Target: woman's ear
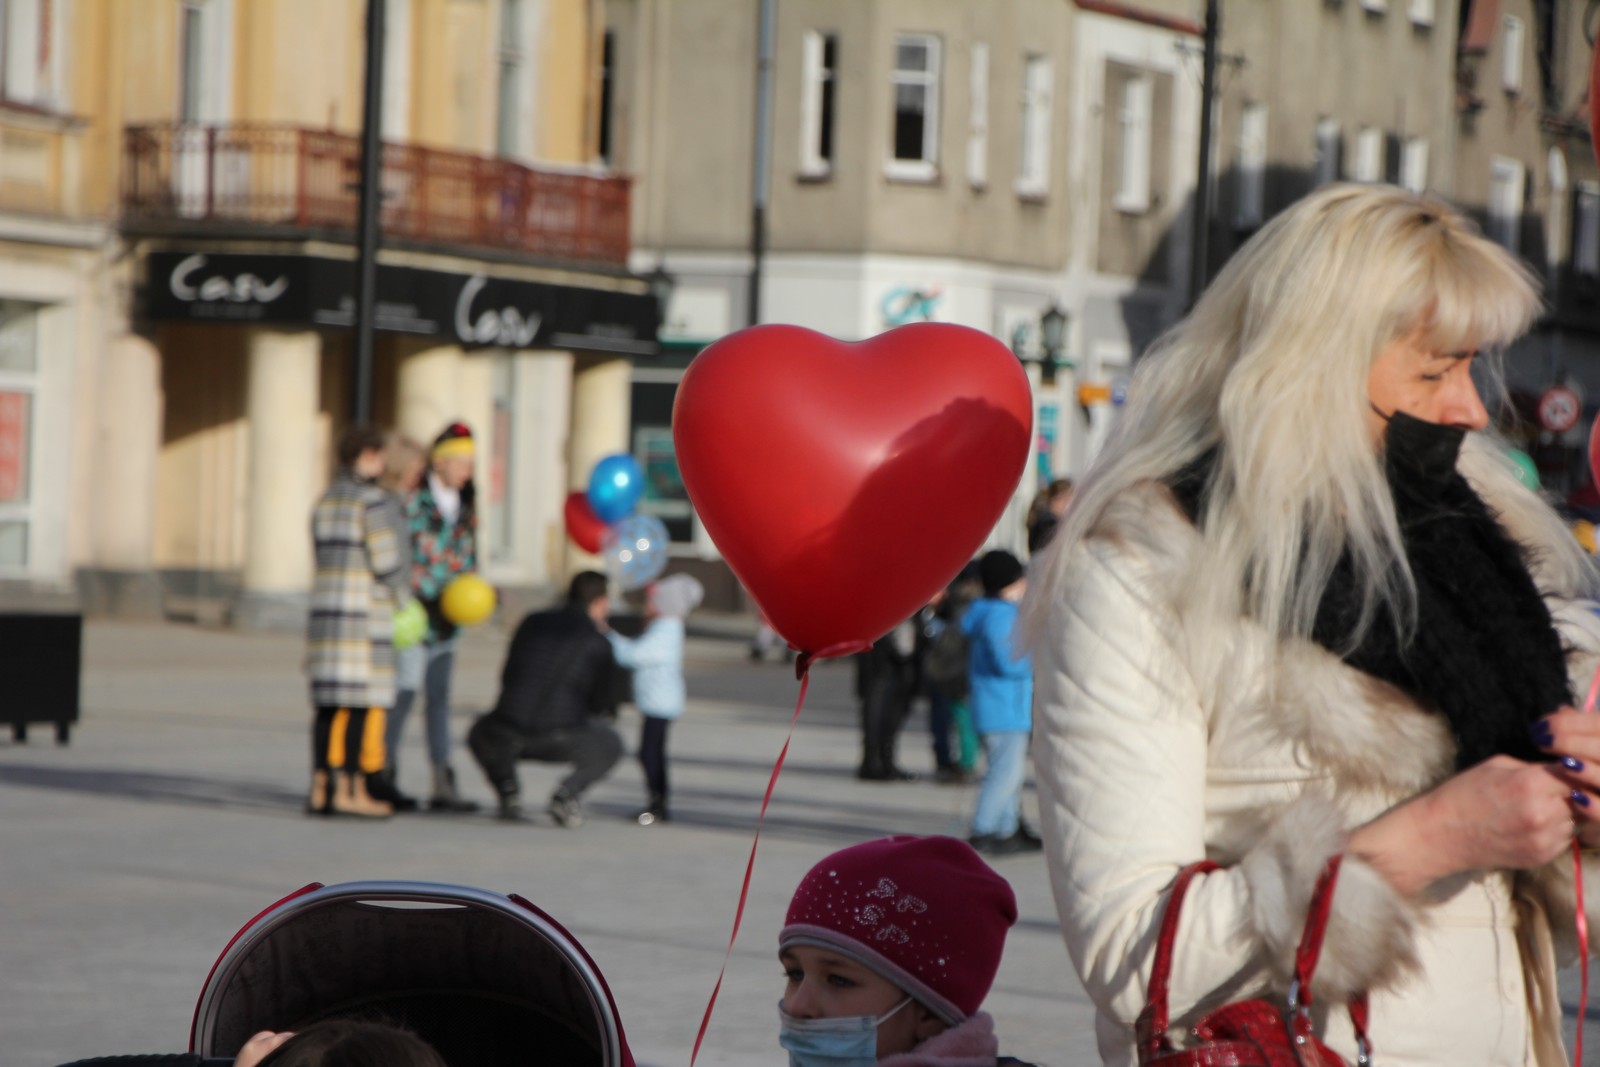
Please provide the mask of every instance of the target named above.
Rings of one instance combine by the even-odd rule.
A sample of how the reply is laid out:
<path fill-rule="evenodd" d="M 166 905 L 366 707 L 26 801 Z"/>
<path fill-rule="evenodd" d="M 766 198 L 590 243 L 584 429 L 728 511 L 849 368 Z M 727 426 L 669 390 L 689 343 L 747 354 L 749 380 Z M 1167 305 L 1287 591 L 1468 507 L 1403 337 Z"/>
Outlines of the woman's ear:
<path fill-rule="evenodd" d="M 948 1024 L 929 1008 L 917 1001 L 913 1002 L 909 1007 L 915 1011 L 915 1019 L 914 1038 L 918 1044 L 948 1029 Z"/>

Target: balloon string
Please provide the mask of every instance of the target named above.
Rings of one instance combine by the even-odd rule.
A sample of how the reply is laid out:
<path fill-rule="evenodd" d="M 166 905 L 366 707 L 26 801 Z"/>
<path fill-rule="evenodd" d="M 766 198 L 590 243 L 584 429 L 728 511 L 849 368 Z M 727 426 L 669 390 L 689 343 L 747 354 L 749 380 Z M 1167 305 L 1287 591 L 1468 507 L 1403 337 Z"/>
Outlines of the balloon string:
<path fill-rule="evenodd" d="M 774 765 L 763 798 L 736 909 L 732 930 L 724 959 L 697 1032 L 691 1055 L 690 1067 L 694 1067 L 715 1005 L 742 919 L 748 896 L 760 834 L 772 795 L 793 737 L 793 732 L 804 703 L 809 682 L 809 657 L 799 671 L 799 694 L 786 738 Z"/>
<path fill-rule="evenodd" d="M 1589 1015 L 1589 916 L 1584 910 L 1584 850 L 1573 834 L 1573 899 L 1579 917 L 1574 925 L 1578 926 L 1578 1028 L 1578 1034 L 1573 1041 L 1573 1067 L 1581 1067 L 1584 1060 L 1584 1023 Z M 1595 667 L 1595 677 L 1589 681 L 1589 696 L 1584 701 L 1584 711 L 1595 712 L 1595 697 L 1600 697 L 1600 667 Z"/>

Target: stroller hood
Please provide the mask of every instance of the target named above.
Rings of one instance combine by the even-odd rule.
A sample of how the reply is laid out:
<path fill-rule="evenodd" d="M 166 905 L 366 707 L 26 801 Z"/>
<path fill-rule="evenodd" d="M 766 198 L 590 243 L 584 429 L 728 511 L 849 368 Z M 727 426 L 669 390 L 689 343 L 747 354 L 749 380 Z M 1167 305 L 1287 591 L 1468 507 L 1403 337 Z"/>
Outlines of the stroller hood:
<path fill-rule="evenodd" d="M 331 1017 L 374 1018 L 402 1024 L 432 1044 L 452 1067 L 523 1067 L 531 1063 L 558 1063 L 584 1067 L 633 1067 L 613 998 L 593 960 L 567 931 L 528 901 L 471 887 L 428 883 L 375 881 L 307 886 L 264 911 L 238 932 L 215 963 L 200 994 L 191 1034 L 191 1051 L 205 1057 L 231 1057 L 252 1034 L 262 1030 L 295 1030 Z"/>

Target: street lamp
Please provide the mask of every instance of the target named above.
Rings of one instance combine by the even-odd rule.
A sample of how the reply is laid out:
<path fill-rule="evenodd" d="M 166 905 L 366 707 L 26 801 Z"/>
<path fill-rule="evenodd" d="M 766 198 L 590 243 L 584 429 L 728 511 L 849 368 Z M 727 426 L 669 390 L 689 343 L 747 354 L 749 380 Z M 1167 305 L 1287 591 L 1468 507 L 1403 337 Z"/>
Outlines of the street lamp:
<path fill-rule="evenodd" d="M 644 276 L 651 296 L 656 299 L 658 310 L 658 322 L 657 333 L 659 337 L 661 326 L 665 324 L 668 305 L 676 283 L 676 276 L 666 270 L 663 262 L 658 261 L 654 269 Z"/>
<path fill-rule="evenodd" d="M 1042 362 L 1041 377 L 1043 384 L 1053 385 L 1058 365 L 1072 369 L 1072 363 L 1061 358 L 1066 345 L 1065 338 L 1069 315 L 1057 302 L 1052 301 L 1050 306 L 1040 317 L 1040 327 L 1044 358 Z"/>

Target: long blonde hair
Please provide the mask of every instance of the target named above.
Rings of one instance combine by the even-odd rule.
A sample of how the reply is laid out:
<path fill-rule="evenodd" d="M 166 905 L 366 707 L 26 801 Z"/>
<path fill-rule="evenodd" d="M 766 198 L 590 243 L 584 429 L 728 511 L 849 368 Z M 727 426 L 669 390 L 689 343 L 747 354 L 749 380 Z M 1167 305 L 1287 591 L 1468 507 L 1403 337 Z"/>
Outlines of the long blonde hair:
<path fill-rule="evenodd" d="M 1536 282 L 1519 260 L 1481 236 L 1472 223 L 1442 202 L 1388 186 L 1336 184 L 1321 188 L 1274 218 L 1235 254 L 1189 315 L 1153 345 L 1135 371 L 1122 417 L 1075 495 L 1041 567 L 1026 607 L 1030 634 L 1041 635 L 1055 586 L 1072 546 L 1091 535 L 1113 501 L 1139 482 L 1166 481 L 1214 451 L 1200 508 L 1201 552 L 1180 608 L 1247 614 L 1274 635 L 1308 636 L 1334 565 L 1349 551 L 1364 612 L 1351 641 L 1358 640 L 1383 604 L 1406 634 L 1414 627 L 1416 595 L 1382 464 L 1367 431 L 1367 372 L 1382 348 L 1406 334 L 1435 351 L 1479 350 L 1492 353 L 1528 330 L 1541 307 Z M 1572 559 L 1554 561 L 1563 578 L 1582 582 L 1575 545 Z M 1495 359 L 1484 370 L 1502 390 Z"/>

